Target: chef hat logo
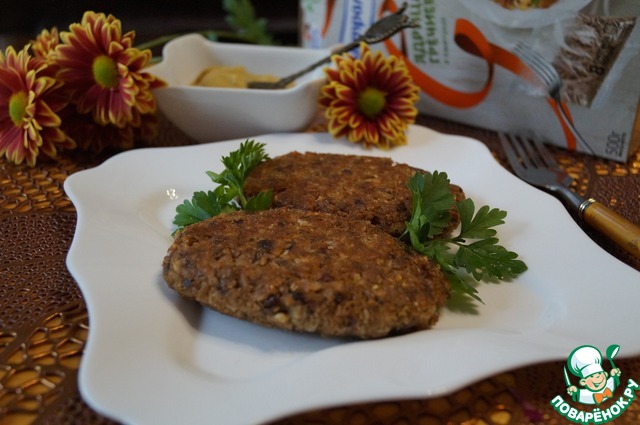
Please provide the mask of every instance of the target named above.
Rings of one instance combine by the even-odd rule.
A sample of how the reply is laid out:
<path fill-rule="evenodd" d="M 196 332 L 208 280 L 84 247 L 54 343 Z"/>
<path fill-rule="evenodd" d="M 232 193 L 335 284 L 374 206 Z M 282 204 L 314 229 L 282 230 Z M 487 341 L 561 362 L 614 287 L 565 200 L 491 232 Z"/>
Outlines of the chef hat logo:
<path fill-rule="evenodd" d="M 567 363 L 571 373 L 580 378 L 585 378 L 595 373 L 602 372 L 604 371 L 601 364 L 602 362 L 602 356 L 599 350 L 592 346 L 585 345 L 577 348 L 569 355 Z"/>

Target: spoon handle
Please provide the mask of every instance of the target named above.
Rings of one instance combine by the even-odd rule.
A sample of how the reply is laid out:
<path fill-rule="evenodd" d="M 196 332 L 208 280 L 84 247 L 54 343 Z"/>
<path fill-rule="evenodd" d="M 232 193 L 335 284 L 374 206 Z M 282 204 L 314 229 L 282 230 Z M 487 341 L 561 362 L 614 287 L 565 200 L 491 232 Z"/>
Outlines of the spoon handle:
<path fill-rule="evenodd" d="M 407 2 L 404 2 L 401 8 L 394 13 L 383 18 L 376 22 L 363 34 L 351 42 L 332 51 L 330 55 L 325 58 L 320 60 L 297 72 L 281 79 L 275 82 L 248 82 L 248 88 L 263 89 L 280 89 L 284 88 L 301 76 L 330 61 L 332 56 L 344 53 L 358 46 L 363 41 L 369 44 L 374 44 L 389 38 L 404 28 L 415 27 L 419 25 L 407 16 L 403 14 L 407 6 Z"/>
<path fill-rule="evenodd" d="M 274 83 L 270 82 L 253 82 L 249 83 L 249 88 L 283 88 L 307 73 L 324 64 L 330 62 L 332 55 L 341 54 L 350 50 L 358 46 L 362 38 L 361 36 L 359 38 L 347 44 L 340 46 L 332 51 L 331 54 L 315 62 L 295 73 L 281 79 Z"/>

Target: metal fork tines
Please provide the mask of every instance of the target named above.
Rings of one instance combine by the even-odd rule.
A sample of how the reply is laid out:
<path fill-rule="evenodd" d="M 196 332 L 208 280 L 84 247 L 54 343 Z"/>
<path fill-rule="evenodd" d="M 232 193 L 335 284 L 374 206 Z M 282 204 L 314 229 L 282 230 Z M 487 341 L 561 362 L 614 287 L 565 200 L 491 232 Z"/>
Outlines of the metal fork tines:
<path fill-rule="evenodd" d="M 508 160 L 515 174 L 522 179 L 531 184 L 556 194 L 573 207 L 579 209 L 584 200 L 568 188 L 573 179 L 558 165 L 553 156 L 542 143 L 520 136 L 500 133 L 499 138 Z"/>
<path fill-rule="evenodd" d="M 514 48 L 514 53 L 538 75 L 546 87 L 550 96 L 555 100 L 561 101 L 562 80 L 559 74 L 553 65 L 549 62 L 536 51 L 528 45 L 519 41 Z"/>
<path fill-rule="evenodd" d="M 640 259 L 640 227 L 622 217 L 604 205 L 591 198 L 586 200 L 569 189 L 572 179 L 557 163 L 552 155 L 543 144 L 524 137 L 506 134 L 499 134 L 499 138 L 510 165 L 516 175 L 528 183 L 546 190 L 554 194 L 578 212 L 578 218 L 607 236 L 621 247 Z"/>
<path fill-rule="evenodd" d="M 578 142 L 589 152 L 593 154 L 593 150 L 575 126 L 565 110 L 561 97 L 562 84 L 562 79 L 554 66 L 537 52 L 525 43 L 519 42 L 514 49 L 514 53 L 539 76 L 541 81 L 545 86 L 548 93 L 551 98 L 556 104 L 561 114 L 564 121 Z"/>

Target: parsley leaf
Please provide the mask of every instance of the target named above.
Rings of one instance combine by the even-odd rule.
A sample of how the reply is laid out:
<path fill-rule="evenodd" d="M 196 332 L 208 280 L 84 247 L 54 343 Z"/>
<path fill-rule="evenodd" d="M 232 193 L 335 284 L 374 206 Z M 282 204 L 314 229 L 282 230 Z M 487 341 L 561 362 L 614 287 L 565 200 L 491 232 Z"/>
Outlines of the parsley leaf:
<path fill-rule="evenodd" d="M 227 156 L 222 156 L 222 162 L 225 167 L 221 174 L 210 171 L 205 172 L 219 186 L 213 191 L 198 191 L 193 194 L 191 201 L 186 200 L 176 208 L 176 215 L 173 222 L 177 227 L 176 232 L 187 226 L 220 214 L 243 209 L 249 211 L 267 210 L 271 205 L 273 195 L 271 191 L 260 192 L 255 197 L 247 198 L 244 192 L 244 184 L 251 171 L 258 165 L 269 158 L 264 149 L 265 145 L 252 140 L 248 140 L 241 144 L 238 150 L 232 152 Z"/>
<path fill-rule="evenodd" d="M 246 209 L 248 201 L 244 194 L 243 187 L 247 178 L 253 169 L 268 157 L 264 150 L 264 144 L 258 143 L 252 140 L 248 140 L 241 144 L 239 149 L 232 152 L 227 156 L 222 156 L 222 162 L 225 168 L 220 174 L 210 171 L 205 172 L 213 182 L 221 185 L 227 188 L 228 194 L 237 197 L 241 208 Z M 256 203 L 253 201 L 251 207 Z"/>
<path fill-rule="evenodd" d="M 475 284 L 480 281 L 490 281 L 510 279 L 527 270 L 526 264 L 517 258 L 519 254 L 509 251 L 499 244 L 495 227 L 505 223 L 506 211 L 484 206 L 476 211 L 474 201 L 468 198 L 456 203 L 450 188 L 447 173 L 435 171 L 432 173 L 416 173 L 409 181 L 407 185 L 412 194 L 413 211 L 403 236 L 408 235 L 413 248 L 420 253 L 429 257 L 438 263 L 452 286 L 452 290 L 468 295 L 479 301 Z M 460 232 L 457 236 L 441 237 L 450 220 L 450 210 L 455 206 L 461 218 Z"/>
<path fill-rule="evenodd" d="M 412 194 L 412 216 L 407 226 L 411 230 L 410 235 L 414 235 L 419 240 L 424 240 L 442 232 L 449 223 L 450 219 L 450 210 L 454 202 L 454 197 L 450 190 L 446 173 L 440 173 L 436 171 L 432 174 L 415 173 L 413 177 L 409 180 L 408 186 Z"/>
<path fill-rule="evenodd" d="M 267 30 L 267 20 L 263 18 L 258 18 L 255 13 L 255 8 L 250 0 L 223 0 L 223 7 L 228 14 L 225 19 L 228 24 L 235 30 L 237 34 L 249 41 L 257 44 L 270 45 L 277 44 Z"/>
<path fill-rule="evenodd" d="M 194 193 L 191 201 L 186 200 L 175 209 L 177 213 L 174 219 L 174 224 L 180 227 L 184 227 L 233 209 L 227 202 L 224 202 L 224 197 L 214 191 L 210 191 L 206 192 L 200 191 Z"/>

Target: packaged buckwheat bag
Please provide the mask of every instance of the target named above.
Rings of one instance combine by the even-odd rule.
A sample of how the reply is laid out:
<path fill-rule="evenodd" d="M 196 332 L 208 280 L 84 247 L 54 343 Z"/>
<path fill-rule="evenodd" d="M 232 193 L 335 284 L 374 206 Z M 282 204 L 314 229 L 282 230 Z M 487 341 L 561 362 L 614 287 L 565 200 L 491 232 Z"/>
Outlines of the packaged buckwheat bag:
<path fill-rule="evenodd" d="M 493 130 L 530 134 L 556 145 L 623 162 L 640 146 L 640 121 L 638 111 L 640 96 L 640 29 L 636 19 L 640 12 L 640 1 L 630 0 L 407 0 L 404 13 L 417 22 L 418 27 L 406 29 L 388 40 L 372 47 L 403 58 L 414 80 L 421 87 L 420 112 Z M 402 1 L 376 0 L 301 0 L 301 39 L 304 47 L 325 48 L 347 43 L 357 38 L 376 20 L 403 7 Z M 554 66 L 562 80 L 559 104 L 554 101 L 546 86 L 533 69 L 522 60 L 517 47 L 524 44 Z M 583 144 L 570 131 L 567 120 L 572 122 L 585 139 Z"/>

